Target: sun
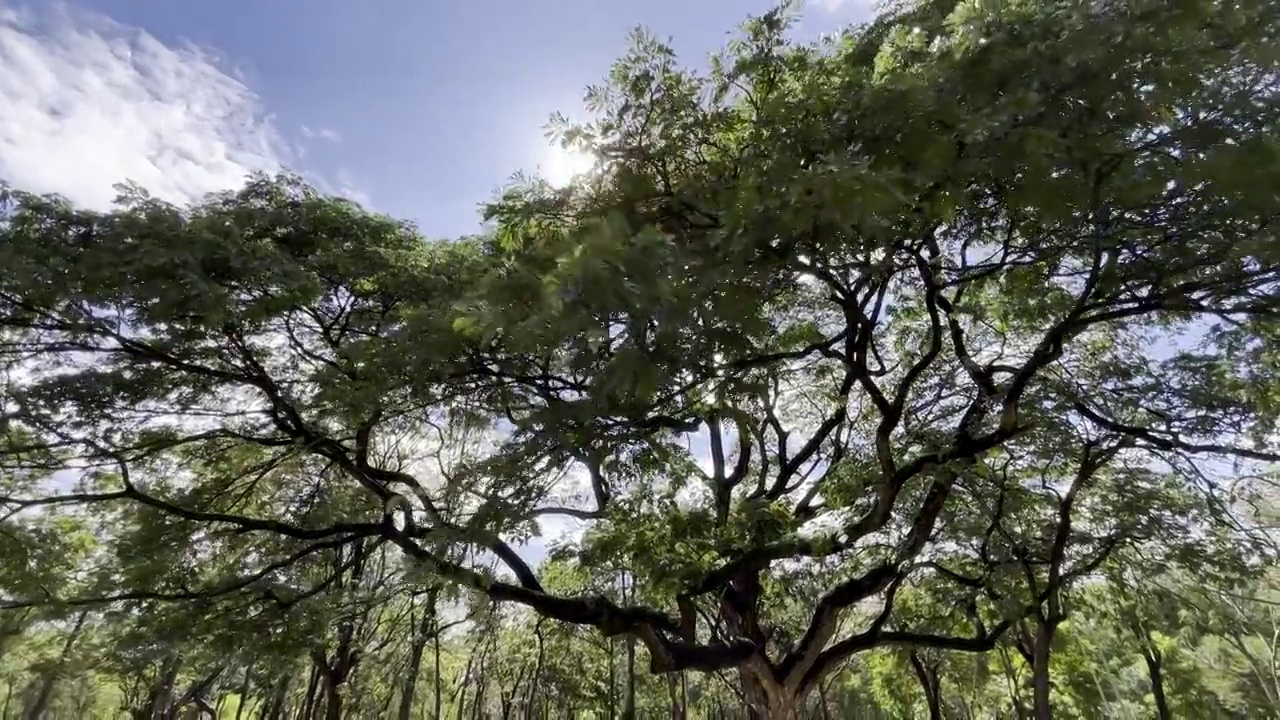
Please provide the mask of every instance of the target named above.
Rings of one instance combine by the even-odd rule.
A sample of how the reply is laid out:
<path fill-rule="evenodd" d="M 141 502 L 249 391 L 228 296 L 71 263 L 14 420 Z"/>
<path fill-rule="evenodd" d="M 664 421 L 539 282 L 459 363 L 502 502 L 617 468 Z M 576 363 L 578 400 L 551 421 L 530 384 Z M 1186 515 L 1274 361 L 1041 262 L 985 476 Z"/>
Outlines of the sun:
<path fill-rule="evenodd" d="M 540 175 L 553 186 L 560 187 L 567 185 L 577 176 L 589 172 L 595 165 L 596 159 L 593 154 L 574 148 L 565 148 L 558 144 L 552 144 L 548 149 L 543 161 L 539 167 Z"/>

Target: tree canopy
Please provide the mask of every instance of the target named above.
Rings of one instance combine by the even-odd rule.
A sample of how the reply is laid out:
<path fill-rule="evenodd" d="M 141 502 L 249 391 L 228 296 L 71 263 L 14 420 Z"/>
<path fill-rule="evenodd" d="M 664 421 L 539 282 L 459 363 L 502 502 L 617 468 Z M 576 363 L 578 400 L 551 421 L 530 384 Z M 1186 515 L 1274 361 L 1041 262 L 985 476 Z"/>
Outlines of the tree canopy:
<path fill-rule="evenodd" d="M 1050 651 L 1087 585 L 1175 564 L 1227 593 L 1272 570 L 1272 539 L 1261 504 L 1280 455 L 1280 244 L 1273 233 L 1280 216 L 1280 6 L 1271 2 L 961 2 L 934 0 L 891 5 L 876 20 L 812 45 L 789 39 L 790 7 L 751 19 L 704 73 L 682 67 L 669 47 L 643 32 L 589 99 L 590 123 L 554 122 L 559 141 L 595 155 L 596 169 L 563 187 L 522 178 L 484 208 L 485 231 L 471 238 L 429 240 L 409 225 L 320 193 L 295 176 L 254 176 L 244 186 L 180 208 L 127 185 L 106 213 L 10 188 L 0 196 L 0 354 L 4 364 L 0 481 L 8 546 L 0 557 L 4 607 L 115 608 L 126 615 L 173 601 L 216 627 L 219 611 L 264 628 L 336 627 L 341 648 L 319 658 L 330 680 L 355 667 L 354 637 L 379 623 L 374 597 L 420 597 L 443 586 L 640 644 L 654 673 L 735 671 L 747 705 L 762 717 L 795 718 L 811 693 L 860 653 L 894 650 L 927 691 L 957 654 L 1013 649 L 1032 671 L 1030 707 L 1046 718 L 1051 704 Z M 1157 613 L 1138 599 L 1116 611 L 1158 669 Z M 558 515 L 584 527 L 538 563 L 518 548 Z M 609 571 L 625 578 L 622 596 L 564 576 Z M 362 611 L 335 619 L 312 601 L 338 590 Z"/>

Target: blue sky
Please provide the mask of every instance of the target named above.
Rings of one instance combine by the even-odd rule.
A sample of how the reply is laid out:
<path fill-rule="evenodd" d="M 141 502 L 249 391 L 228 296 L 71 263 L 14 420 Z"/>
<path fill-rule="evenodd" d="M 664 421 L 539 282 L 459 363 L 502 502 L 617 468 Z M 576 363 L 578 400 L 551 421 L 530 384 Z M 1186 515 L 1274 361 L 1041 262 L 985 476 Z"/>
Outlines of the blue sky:
<path fill-rule="evenodd" d="M 39 191 L 57 191 L 88 205 L 109 202 L 110 184 L 128 177 L 176 200 L 235 183 L 245 171 L 283 162 L 391 214 L 416 220 L 429 236 L 454 236 L 477 228 L 477 205 L 517 169 L 531 169 L 550 160 L 541 125 L 553 110 L 579 115 L 583 87 L 602 78 L 612 60 L 625 50 L 627 31 L 639 24 L 671 38 L 686 62 L 700 64 L 745 16 L 770 8 L 772 0 L 553 0 L 438 2 L 402 0 L 221 0 L 215 1 L 93 0 L 64 3 L 0 1 L 0 178 Z M 868 13 L 869 0 L 812 0 L 797 33 L 815 36 Z"/>

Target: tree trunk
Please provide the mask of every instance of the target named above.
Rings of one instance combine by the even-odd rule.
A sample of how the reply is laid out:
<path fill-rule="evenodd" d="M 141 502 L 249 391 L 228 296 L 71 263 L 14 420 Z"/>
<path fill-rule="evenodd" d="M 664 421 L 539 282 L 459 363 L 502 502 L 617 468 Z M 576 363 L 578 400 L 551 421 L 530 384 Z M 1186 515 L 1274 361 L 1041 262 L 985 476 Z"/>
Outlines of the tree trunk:
<path fill-rule="evenodd" d="M 342 688 L 351 677 L 359 660 L 359 653 L 352 647 L 351 638 L 352 633 L 349 624 L 340 631 L 341 641 L 331 660 L 323 651 L 316 651 L 313 655 L 313 661 L 317 667 L 325 697 L 325 720 L 340 720 L 342 704 Z"/>
<path fill-rule="evenodd" d="M 1035 720 L 1052 720 L 1050 659 L 1053 628 L 1040 623 L 1037 627 L 1031 649 L 1034 715 Z"/>
<path fill-rule="evenodd" d="M 163 663 L 147 695 L 144 706 L 135 708 L 131 711 L 131 715 L 139 720 L 156 720 L 160 718 L 164 718 L 173 701 L 174 687 L 182 664 L 181 659 L 176 656 L 170 656 Z"/>
<path fill-rule="evenodd" d="M 478 720 L 484 716 L 487 702 L 489 677 L 487 671 L 488 650 L 486 649 L 480 658 L 476 676 L 476 689 L 475 698 L 473 702 L 472 714 L 473 720 Z"/>
<path fill-rule="evenodd" d="M 828 695 L 827 680 L 824 679 L 819 682 L 818 688 L 819 692 L 821 719 L 824 720 L 831 720 L 831 716 Z"/>
<path fill-rule="evenodd" d="M 1162 658 L 1159 652 L 1153 648 L 1144 649 L 1143 655 L 1148 669 L 1151 688 L 1156 706 L 1158 720 L 1171 720 L 1172 717 L 1165 694 L 1162 667 Z"/>
<path fill-rule="evenodd" d="M 614 638 L 610 637 L 608 641 L 608 651 L 609 655 L 608 666 L 608 693 L 607 697 L 608 709 L 608 719 L 614 720 L 616 712 L 616 687 L 615 656 L 615 643 Z"/>
<path fill-rule="evenodd" d="M 455 716 L 456 720 L 462 720 L 466 702 L 468 684 L 472 679 L 473 669 L 478 653 L 482 652 L 477 645 L 477 649 L 467 654 L 467 662 L 460 679 L 457 696 L 458 700 L 455 709 Z"/>
<path fill-rule="evenodd" d="M 687 718 L 688 712 L 688 688 L 687 673 L 684 671 L 680 671 L 680 678 L 681 702 L 682 715 Z"/>
<path fill-rule="evenodd" d="M 803 697 L 791 692 L 770 678 L 762 678 L 760 674 L 752 670 L 744 668 L 739 670 L 743 694 L 748 710 L 748 716 L 753 720 L 797 720 L 801 715 L 801 708 L 803 704 Z"/>
<path fill-rule="evenodd" d="M 315 709 L 316 694 L 318 690 L 320 680 L 319 678 L 320 668 L 313 663 L 310 669 L 308 679 L 308 683 L 299 720 L 310 720 L 314 719 Z"/>
<path fill-rule="evenodd" d="M 687 716 L 686 708 L 682 694 L 681 681 L 683 679 L 675 674 L 668 674 L 668 691 L 671 710 L 670 710 L 672 720 L 686 720 Z"/>
<path fill-rule="evenodd" d="M 998 651 L 1009 696 L 1011 706 L 1018 720 L 1024 720 L 1030 716 L 1022 696 L 1020 679 L 1010 657 L 1008 649 L 1002 646 Z"/>
<path fill-rule="evenodd" d="M 65 640 L 58 659 L 42 676 L 38 688 L 32 701 L 23 714 L 24 720 L 38 720 L 43 717 L 47 710 L 57 681 L 68 660 L 75 643 L 81 634 L 88 612 L 83 610 L 77 617 L 74 625 Z"/>
<path fill-rule="evenodd" d="M 436 624 L 435 619 L 435 603 L 434 592 L 429 592 L 421 621 L 417 628 L 411 644 L 407 669 L 402 687 L 398 715 L 398 720 L 411 720 L 420 668 L 426 645 Z"/>
<path fill-rule="evenodd" d="M 324 685 L 326 702 L 324 719 L 327 720 L 341 720 L 342 708 L 341 685 L 334 683 L 326 683 Z"/>
<path fill-rule="evenodd" d="M 926 663 L 915 651 L 909 654 L 910 663 L 919 681 L 926 698 L 930 720 L 943 720 L 941 704 L 940 682 L 936 667 Z"/>
<path fill-rule="evenodd" d="M 325 709 L 324 716 L 325 720 L 341 720 L 343 699 L 342 692 L 343 687 L 350 676 L 349 669 L 345 663 L 335 667 L 322 666 L 318 668 L 325 699 Z"/>
<path fill-rule="evenodd" d="M 440 643 L 440 634 L 438 628 L 433 637 L 434 671 L 434 711 L 433 720 L 441 720 L 442 716 L 442 686 L 443 684 L 441 672 Z"/>
<path fill-rule="evenodd" d="M 635 663 L 635 635 L 628 635 L 627 640 L 627 691 L 623 715 L 624 720 L 636 720 L 636 686 Z"/>

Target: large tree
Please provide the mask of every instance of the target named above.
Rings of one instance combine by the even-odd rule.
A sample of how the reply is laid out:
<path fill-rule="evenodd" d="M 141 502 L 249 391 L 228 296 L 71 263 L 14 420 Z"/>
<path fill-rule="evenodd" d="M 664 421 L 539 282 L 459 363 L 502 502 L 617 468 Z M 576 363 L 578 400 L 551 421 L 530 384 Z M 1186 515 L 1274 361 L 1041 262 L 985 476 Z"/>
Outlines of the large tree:
<path fill-rule="evenodd" d="M 428 242 L 411 227 L 316 192 L 295 178 L 254 178 L 242 189 L 179 208 L 126 186 L 115 211 L 91 213 L 59 199 L 6 191 L 0 221 L 0 321 L 6 370 L 4 503 L 26 518 L 48 507 L 133 508 L 146 522 L 117 542 L 162 551 L 122 553 L 117 591 L 82 600 L 200 598 L 248 591 L 277 604 L 312 592 L 288 566 L 333 557 L 335 583 L 363 548 L 393 546 L 436 577 L 562 621 L 638 638 L 656 672 L 736 670 L 751 707 L 768 717 L 794 717 L 807 693 L 854 653 L 884 647 L 987 651 L 1011 628 L 1036 627 L 1051 640 L 1064 584 L 1088 572 L 1147 515 L 1166 517 L 1181 491 L 1204 493 L 1202 527 L 1232 511 L 1215 503 L 1227 460 L 1273 462 L 1280 339 L 1280 149 L 1275 2 L 946 2 L 904 2 L 818 46 L 787 41 L 787 8 L 753 19 L 704 76 L 679 67 L 670 49 L 643 34 L 589 100 L 597 121 L 560 128 L 564 143 L 597 153 L 599 168 L 564 188 L 524 181 L 490 205 L 482 237 Z M 628 600 L 549 591 L 514 546 L 555 514 L 579 519 L 589 528 L 573 548 L 582 563 L 626 570 Z M 1070 515 L 1094 477 L 1121 497 L 1126 477 L 1142 488 L 1114 528 L 1071 526 Z M 964 609 L 951 623 L 913 622 L 894 602 L 909 590 Z M 1009 568 L 1024 574 L 1034 591 L 1011 601 Z M 1041 507 L 1046 531 L 1035 540 L 1025 523 Z M 50 600 L 12 592 L 9 607 Z M 1034 483 L 1038 491 L 1006 493 L 1007 482 Z"/>

